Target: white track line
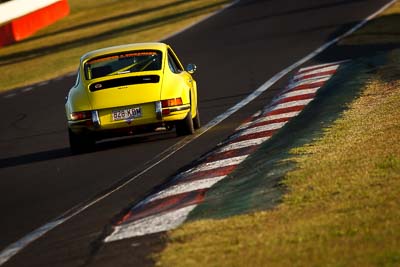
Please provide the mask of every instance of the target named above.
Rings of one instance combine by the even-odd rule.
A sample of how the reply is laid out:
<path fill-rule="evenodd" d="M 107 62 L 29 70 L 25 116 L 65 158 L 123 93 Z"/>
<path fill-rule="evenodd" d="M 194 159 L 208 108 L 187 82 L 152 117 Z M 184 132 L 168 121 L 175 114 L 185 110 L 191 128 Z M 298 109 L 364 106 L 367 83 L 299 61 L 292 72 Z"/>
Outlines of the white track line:
<path fill-rule="evenodd" d="M 33 87 L 27 87 L 21 90 L 24 94 L 25 93 L 31 91 L 35 88 Z"/>
<path fill-rule="evenodd" d="M 41 83 L 37 84 L 38 87 L 44 86 L 49 84 L 50 82 L 50 80 L 46 80 L 48 81 L 39 82 Z"/>
<path fill-rule="evenodd" d="M 299 67 L 345 37 L 353 33 L 397 1 L 398 0 L 393 0 L 372 14 L 345 33 L 335 38 L 324 44 L 306 56 L 276 74 L 268 80 L 251 94 L 231 108 L 211 121 L 205 126 L 200 129 L 197 134 L 190 138 L 184 138 L 181 142 L 177 143 L 173 150 L 168 149 L 162 153 L 163 156 L 156 162 L 152 164 L 141 172 L 125 182 L 123 184 L 91 202 L 75 210 L 68 216 L 60 216 L 61 219 L 58 218 L 42 226 L 51 225 L 59 220 L 63 221 L 53 227 L 49 227 L 42 235 L 53 229 L 58 225 L 74 217 L 105 198 L 129 184 L 161 162 L 168 158 L 195 139 L 196 139 L 209 130 L 255 99 L 261 94 L 267 90 L 279 80 L 290 72 Z M 25 237 L 13 243 L 0 252 L 0 266 L 6 262 L 13 256 L 32 242 L 41 236 L 32 239 L 26 240 L 26 237 L 30 236 L 36 231 L 34 231 Z M 66 211 L 67 215 L 70 211 Z"/>
<path fill-rule="evenodd" d="M 4 98 L 11 98 L 16 96 L 16 93 L 10 93 L 6 95 L 4 95 Z"/>
<path fill-rule="evenodd" d="M 53 229 L 57 226 L 65 222 L 65 219 L 59 219 L 46 224 L 39 228 L 35 230 L 18 241 L 10 245 L 0 253 L 0 265 L 4 264 L 6 262 L 13 256 L 19 252 L 25 245 L 31 243 L 45 234 L 49 231 Z"/>

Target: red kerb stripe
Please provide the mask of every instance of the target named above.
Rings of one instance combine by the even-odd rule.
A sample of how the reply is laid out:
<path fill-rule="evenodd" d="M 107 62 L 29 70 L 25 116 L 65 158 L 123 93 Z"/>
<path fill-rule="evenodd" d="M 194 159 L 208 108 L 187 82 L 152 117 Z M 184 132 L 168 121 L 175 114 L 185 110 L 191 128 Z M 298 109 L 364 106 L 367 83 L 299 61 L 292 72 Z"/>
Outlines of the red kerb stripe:
<path fill-rule="evenodd" d="M 269 131 L 264 131 L 240 136 L 233 141 L 231 142 L 233 143 L 242 141 L 247 140 L 259 138 L 264 137 L 268 137 L 273 135 L 276 131 L 277 130 L 267 130 Z"/>
<path fill-rule="evenodd" d="M 291 107 L 279 109 L 268 112 L 267 115 L 276 115 L 286 113 L 300 111 L 304 109 L 305 105 L 301 105 L 297 106 Z"/>
<path fill-rule="evenodd" d="M 151 202 L 138 207 L 135 207 L 126 215 L 123 218 L 118 224 L 122 224 L 140 219 L 146 217 L 160 213 L 174 210 L 179 209 L 191 205 L 198 204 L 204 200 L 205 193 L 208 189 L 200 189 L 175 195 L 160 199 L 155 200 Z"/>
<path fill-rule="evenodd" d="M 209 162 L 226 159 L 234 157 L 247 155 L 252 153 L 257 149 L 259 145 L 252 145 L 254 146 L 243 147 L 245 148 L 233 149 L 228 151 L 212 154 L 208 159 L 207 157 L 207 162 Z M 227 144 L 235 143 L 234 142 L 234 141 L 230 143 Z"/>
<path fill-rule="evenodd" d="M 215 177 L 228 175 L 230 173 L 238 166 L 236 165 L 231 165 L 229 166 L 228 166 L 217 168 L 211 170 L 201 171 L 189 174 L 174 182 L 173 184 L 177 184 L 181 182 L 188 182 L 205 179 Z"/>
<path fill-rule="evenodd" d="M 309 83 L 301 85 L 292 88 L 288 87 L 290 88 L 284 93 L 291 91 L 294 91 L 308 89 L 319 87 L 323 86 L 326 82 L 327 81 L 323 81 L 319 82 Z"/>
<path fill-rule="evenodd" d="M 273 104 L 281 104 L 294 101 L 304 100 L 308 99 L 312 99 L 314 98 L 316 94 L 315 93 L 311 93 L 309 94 L 300 95 L 296 96 L 288 97 L 282 99 L 275 103 Z"/>
<path fill-rule="evenodd" d="M 286 117 L 288 118 L 283 118 L 271 120 L 264 121 L 257 123 L 253 124 L 246 128 L 244 129 L 250 129 L 256 127 L 263 126 L 276 123 L 280 123 L 289 121 L 292 118 L 290 117 Z M 265 117 L 267 116 L 262 116 Z"/>
<path fill-rule="evenodd" d="M 331 71 L 327 71 L 311 74 L 305 75 L 300 78 L 301 79 L 296 79 L 296 81 L 298 81 L 306 79 L 313 78 L 321 76 L 333 75 L 336 71 L 337 70 L 329 70 Z"/>

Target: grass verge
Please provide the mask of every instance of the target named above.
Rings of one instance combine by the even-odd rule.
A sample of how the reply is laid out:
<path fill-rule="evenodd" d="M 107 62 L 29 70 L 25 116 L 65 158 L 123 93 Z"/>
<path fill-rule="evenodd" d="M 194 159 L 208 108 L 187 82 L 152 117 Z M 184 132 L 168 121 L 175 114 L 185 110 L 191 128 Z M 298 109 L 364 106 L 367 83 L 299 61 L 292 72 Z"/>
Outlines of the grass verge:
<path fill-rule="evenodd" d="M 400 266 L 400 260 L 400 106 L 400 50 L 391 50 L 377 55 L 378 60 L 358 59 L 355 64 L 364 67 L 367 71 L 353 77 L 341 86 L 358 87 L 360 94 L 332 124 L 324 128 L 320 138 L 309 143 L 293 148 L 287 161 L 296 162 L 296 169 L 287 173 L 283 181 L 288 193 L 283 198 L 282 203 L 272 210 L 251 213 L 218 220 L 212 219 L 192 221 L 169 233 L 169 244 L 161 254 L 156 256 L 159 266 Z M 376 39 L 377 34 L 387 42 L 400 44 L 399 35 L 394 34 L 398 29 L 400 12 L 400 3 L 398 3 L 358 32 L 341 43 L 343 45 L 361 45 L 382 42 Z M 373 68 L 368 62 L 378 62 Z"/>
<path fill-rule="evenodd" d="M 80 56 L 89 51 L 100 48 L 127 43 L 157 41 L 199 20 L 208 14 L 221 8 L 231 1 L 225 0 L 197 0 L 193 1 L 179 0 L 155 0 L 151 1 L 133 0 L 122 0 L 116 1 L 112 0 L 92 1 L 70 0 L 71 14 L 64 19 L 42 30 L 27 40 L 0 49 L 0 72 L 3 76 L 0 80 L 0 92 L 54 78 L 73 71 L 77 68 Z"/>

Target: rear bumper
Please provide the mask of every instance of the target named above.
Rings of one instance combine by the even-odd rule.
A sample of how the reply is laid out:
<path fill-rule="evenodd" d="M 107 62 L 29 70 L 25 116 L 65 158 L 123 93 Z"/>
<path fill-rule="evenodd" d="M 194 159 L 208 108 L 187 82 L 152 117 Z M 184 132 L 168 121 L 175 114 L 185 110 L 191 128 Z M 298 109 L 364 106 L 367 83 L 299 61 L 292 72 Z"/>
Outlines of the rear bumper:
<path fill-rule="evenodd" d="M 140 134 L 154 132 L 161 130 L 171 130 L 174 126 L 174 122 L 160 122 L 142 125 L 131 126 L 125 127 L 105 129 L 106 128 L 96 127 L 89 122 L 83 122 L 81 123 L 68 123 L 68 127 L 76 134 L 80 134 L 89 135 L 94 139 L 99 140 L 109 138 Z"/>
<path fill-rule="evenodd" d="M 162 108 L 159 102 L 155 102 L 155 109 L 149 114 L 148 110 L 143 117 L 139 118 L 117 121 L 111 121 L 111 109 L 98 111 L 96 110 L 92 111 L 92 117 L 89 119 L 77 121 L 68 120 L 68 126 L 73 133 L 80 134 L 89 134 L 98 139 L 110 138 L 110 137 L 130 135 L 138 134 L 146 132 L 153 132 L 160 128 L 172 129 L 176 121 L 184 120 L 190 110 L 190 105 L 183 105 L 174 107 Z"/>

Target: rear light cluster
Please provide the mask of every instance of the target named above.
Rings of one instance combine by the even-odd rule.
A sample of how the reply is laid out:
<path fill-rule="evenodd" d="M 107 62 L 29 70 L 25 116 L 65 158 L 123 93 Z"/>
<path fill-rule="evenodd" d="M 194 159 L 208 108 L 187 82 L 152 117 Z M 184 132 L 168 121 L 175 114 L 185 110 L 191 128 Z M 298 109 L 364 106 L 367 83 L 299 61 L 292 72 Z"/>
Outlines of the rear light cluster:
<path fill-rule="evenodd" d="M 167 109 L 170 107 L 179 106 L 183 104 L 183 102 L 181 98 L 174 98 L 172 99 L 162 100 L 161 103 L 163 109 L 162 112 L 163 115 L 167 115 L 171 113 L 170 109 Z"/>
<path fill-rule="evenodd" d="M 172 98 L 174 99 L 163 100 L 161 101 L 162 105 L 163 108 L 175 106 L 182 105 L 183 103 L 181 98 Z"/>
<path fill-rule="evenodd" d="M 92 112 L 90 111 L 84 111 L 82 112 L 72 112 L 71 115 L 71 120 L 75 121 L 80 120 L 84 120 L 91 119 L 92 117 Z"/>

